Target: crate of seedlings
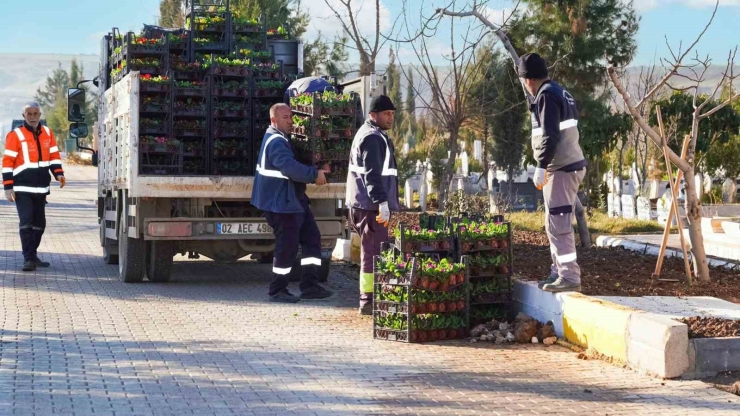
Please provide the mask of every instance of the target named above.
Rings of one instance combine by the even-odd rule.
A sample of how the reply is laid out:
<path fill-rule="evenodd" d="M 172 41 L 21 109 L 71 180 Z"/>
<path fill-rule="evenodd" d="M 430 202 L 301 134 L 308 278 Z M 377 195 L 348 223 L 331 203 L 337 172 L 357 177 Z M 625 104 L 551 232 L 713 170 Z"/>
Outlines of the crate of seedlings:
<path fill-rule="evenodd" d="M 270 62 L 259 61 L 254 63 L 253 68 L 255 79 L 260 80 L 277 80 L 282 78 L 281 70 L 281 66 L 279 64 Z"/>
<path fill-rule="evenodd" d="M 250 95 L 251 85 L 251 73 L 248 69 L 249 61 L 236 58 L 225 58 L 225 61 L 215 57 L 212 62 L 215 66 L 211 67 L 212 72 L 211 109 L 212 142 L 211 161 L 212 174 L 221 175 L 238 176 L 251 175 L 253 171 L 252 150 L 253 144 L 251 131 L 252 107 Z M 242 68 L 246 71 L 220 71 L 219 68 Z M 226 66 L 220 67 L 220 63 Z"/>
<path fill-rule="evenodd" d="M 217 75 L 241 77 L 249 77 L 252 73 L 250 61 L 249 59 L 242 59 L 234 57 L 211 56 L 211 60 L 206 62 L 204 66 L 209 69 L 213 75 Z"/>
<path fill-rule="evenodd" d="M 374 338 L 379 339 L 404 342 L 427 342 L 450 339 L 464 338 L 467 332 L 467 321 L 468 303 L 466 286 L 467 282 L 466 267 L 464 263 L 456 263 L 445 258 L 440 260 L 421 257 L 412 257 L 407 260 L 396 250 L 392 248 L 375 258 L 373 313 L 373 328 Z"/>
<path fill-rule="evenodd" d="M 485 219 L 480 219 L 473 221 L 465 218 L 457 223 L 457 242 L 459 253 L 467 257 L 469 269 L 471 319 L 471 325 L 475 325 L 481 322 L 480 320 L 492 314 L 498 316 L 502 310 L 506 311 L 510 310 L 512 299 L 512 282 L 511 278 L 513 263 L 511 224 L 507 222 L 497 222 Z"/>
<path fill-rule="evenodd" d="M 452 253 L 454 250 L 454 234 L 451 227 L 445 227 L 441 229 L 430 229 L 419 226 L 407 226 L 401 223 L 395 232 L 395 243 L 401 252 L 406 253 Z"/>
<path fill-rule="evenodd" d="M 149 93 L 166 94 L 170 92 L 170 79 L 167 75 L 157 76 L 153 76 L 149 74 L 144 74 L 139 77 L 140 82 L 139 86 L 139 90 L 141 94 Z"/>
<path fill-rule="evenodd" d="M 183 30 L 177 33 L 167 33 L 168 38 L 169 50 L 171 54 L 181 54 L 188 49 L 189 42 L 190 38 L 190 34 L 188 30 Z"/>
<path fill-rule="evenodd" d="M 300 154 L 299 158 L 303 163 L 312 164 L 318 168 L 329 167 L 330 172 L 327 178 L 330 183 L 340 183 L 346 181 L 349 165 L 349 155 L 352 141 L 356 132 L 354 123 L 356 106 L 356 96 L 348 94 L 343 95 L 330 92 L 303 94 L 291 98 L 291 107 L 293 111 L 293 141 Z"/>
<path fill-rule="evenodd" d="M 263 25 L 256 19 L 250 18 L 240 15 L 242 14 L 237 11 L 232 12 L 231 25 L 231 30 L 234 35 L 247 34 L 259 33 L 263 31 Z"/>

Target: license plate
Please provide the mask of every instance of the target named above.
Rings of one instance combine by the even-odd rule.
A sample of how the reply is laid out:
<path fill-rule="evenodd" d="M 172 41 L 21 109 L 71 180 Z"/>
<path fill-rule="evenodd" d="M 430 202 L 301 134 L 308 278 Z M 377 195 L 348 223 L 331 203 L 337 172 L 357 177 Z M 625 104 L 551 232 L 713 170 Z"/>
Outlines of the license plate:
<path fill-rule="evenodd" d="M 246 235 L 255 234 L 273 234 L 273 229 L 266 223 L 260 222 L 258 223 L 217 223 L 217 234 L 222 235 L 238 235 L 242 234 Z"/>

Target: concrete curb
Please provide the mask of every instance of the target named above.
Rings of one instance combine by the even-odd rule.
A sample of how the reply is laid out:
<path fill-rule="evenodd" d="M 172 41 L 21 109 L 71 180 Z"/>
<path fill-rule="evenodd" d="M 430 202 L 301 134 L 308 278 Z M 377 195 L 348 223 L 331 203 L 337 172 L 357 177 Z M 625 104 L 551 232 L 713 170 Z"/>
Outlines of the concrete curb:
<path fill-rule="evenodd" d="M 607 236 L 601 235 L 596 238 L 595 246 L 603 248 L 620 247 L 628 250 L 641 253 L 645 255 L 652 255 L 657 257 L 660 251 L 660 247 L 653 244 L 633 241 L 626 238 Z M 712 258 L 708 258 L 708 264 L 713 267 L 721 267 L 732 270 L 740 269 L 740 264 L 732 261 L 718 259 Z M 672 257 L 683 258 L 682 250 L 678 250 L 668 247 L 665 252 L 667 257 Z"/>
<path fill-rule="evenodd" d="M 688 327 L 684 324 L 662 316 L 627 307 L 605 300 L 572 292 L 554 294 L 542 291 L 537 287 L 535 282 L 524 282 L 516 280 L 514 284 L 514 307 L 517 312 L 523 312 L 543 322 L 552 321 L 557 335 L 576 345 L 586 348 L 612 360 L 626 363 L 635 370 L 662 378 L 678 378 L 690 369 Z"/>

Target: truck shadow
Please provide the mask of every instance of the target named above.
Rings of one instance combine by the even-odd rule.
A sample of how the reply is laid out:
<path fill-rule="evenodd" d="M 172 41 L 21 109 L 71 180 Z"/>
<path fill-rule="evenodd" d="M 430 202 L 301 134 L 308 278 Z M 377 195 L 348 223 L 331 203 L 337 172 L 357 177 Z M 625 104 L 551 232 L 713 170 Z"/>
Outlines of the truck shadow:
<path fill-rule="evenodd" d="M 43 291 L 74 294 L 83 294 L 110 297 L 125 300 L 143 301 L 161 299 L 232 303 L 236 305 L 269 303 L 267 292 L 272 277 L 271 266 L 249 260 L 226 264 L 209 261 L 176 261 L 173 266 L 172 277 L 168 283 L 155 283 L 145 280 L 140 283 L 122 283 L 118 277 L 118 265 L 107 265 L 101 256 L 79 253 L 43 252 L 43 246 L 38 255 L 52 264 L 50 268 L 39 268 L 33 272 L 22 272 L 23 256 L 19 250 L 0 250 L 0 287 L 25 288 Z M 322 284 L 336 294 L 326 301 L 298 303 L 295 308 L 356 308 L 358 301 L 357 289 L 358 283 L 354 273 L 350 274 L 343 268 L 332 267 L 328 281 Z M 291 282 L 289 288 L 295 294 L 299 294 L 298 282 Z"/>

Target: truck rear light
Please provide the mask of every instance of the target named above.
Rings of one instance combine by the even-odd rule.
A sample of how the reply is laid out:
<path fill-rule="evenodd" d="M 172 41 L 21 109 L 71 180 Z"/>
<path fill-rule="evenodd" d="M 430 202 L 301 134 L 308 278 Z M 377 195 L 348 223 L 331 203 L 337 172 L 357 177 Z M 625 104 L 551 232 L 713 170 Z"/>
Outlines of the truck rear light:
<path fill-rule="evenodd" d="M 148 224 L 148 235 L 154 237 L 188 237 L 192 236 L 192 223 L 188 222 L 153 222 Z"/>

